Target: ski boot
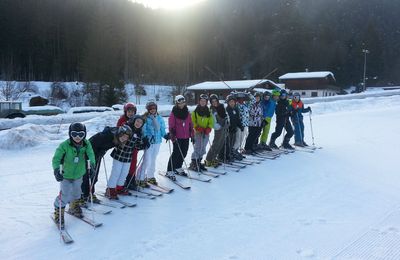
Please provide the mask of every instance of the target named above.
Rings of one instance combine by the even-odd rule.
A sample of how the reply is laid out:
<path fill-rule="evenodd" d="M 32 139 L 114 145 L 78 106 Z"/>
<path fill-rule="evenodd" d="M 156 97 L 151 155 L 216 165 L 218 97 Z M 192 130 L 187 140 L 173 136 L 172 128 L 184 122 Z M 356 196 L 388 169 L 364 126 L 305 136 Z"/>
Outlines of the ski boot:
<path fill-rule="evenodd" d="M 123 195 L 127 196 L 132 195 L 124 186 L 116 186 L 116 189 L 117 195 Z"/>
<path fill-rule="evenodd" d="M 275 144 L 275 140 L 271 140 L 269 144 L 269 147 L 272 149 L 279 149 L 279 147 Z"/>
<path fill-rule="evenodd" d="M 186 177 L 189 175 L 181 168 L 177 169 L 175 169 L 174 172 L 175 175 L 178 175 Z"/>
<path fill-rule="evenodd" d="M 90 197 L 86 196 L 82 194 L 80 199 L 77 200 L 80 206 L 84 207 L 85 206 L 87 201 L 91 202 L 90 201 Z"/>
<path fill-rule="evenodd" d="M 57 225 L 59 228 L 60 229 L 64 229 L 64 217 L 65 207 L 62 207 L 61 210 L 61 216 L 60 213 L 60 208 L 55 207 L 54 212 L 54 221 Z M 61 219 L 61 227 L 60 224 L 60 217 Z"/>
<path fill-rule="evenodd" d="M 138 182 L 138 186 L 142 188 L 147 188 L 150 186 L 147 184 L 147 180 L 139 180 Z"/>
<path fill-rule="evenodd" d="M 304 144 L 300 142 L 296 142 L 295 141 L 294 146 L 303 147 L 304 147 Z"/>
<path fill-rule="evenodd" d="M 154 185 L 158 185 L 158 183 L 156 179 L 157 178 L 151 177 L 153 178 L 149 178 L 147 182 Z"/>
<path fill-rule="evenodd" d="M 118 200 L 119 198 L 118 199 L 116 188 L 107 188 L 105 194 L 105 196 L 111 200 Z"/>
<path fill-rule="evenodd" d="M 137 190 L 137 185 L 134 177 L 132 178 L 129 177 L 125 182 L 124 187 L 125 187 L 130 190 Z"/>
<path fill-rule="evenodd" d="M 204 163 L 201 163 L 200 159 L 198 162 L 198 164 L 201 172 L 202 171 L 207 171 L 207 169 Z"/>
<path fill-rule="evenodd" d="M 168 171 L 165 173 L 165 177 L 166 177 L 172 180 L 172 181 L 176 181 L 176 178 L 175 173 L 177 172 L 173 171 Z"/>
<path fill-rule="evenodd" d="M 70 203 L 68 212 L 75 216 L 75 217 L 79 218 L 83 218 L 82 210 L 79 203 L 79 200 L 75 200 Z"/>
<path fill-rule="evenodd" d="M 284 142 L 282 145 L 283 148 L 286 149 L 290 150 L 294 150 L 294 146 L 293 148 L 288 142 Z"/>
<path fill-rule="evenodd" d="M 190 163 L 189 169 L 193 171 L 200 172 L 200 169 L 198 165 L 198 161 L 196 159 L 192 159 L 191 164 Z"/>
<path fill-rule="evenodd" d="M 93 192 L 92 197 L 93 203 L 98 204 L 100 204 L 101 200 L 97 198 L 97 197 Z M 90 198 L 89 196 L 89 200 L 90 202 Z"/>
<path fill-rule="evenodd" d="M 303 146 L 305 147 L 310 146 L 304 141 L 302 141 Z"/>

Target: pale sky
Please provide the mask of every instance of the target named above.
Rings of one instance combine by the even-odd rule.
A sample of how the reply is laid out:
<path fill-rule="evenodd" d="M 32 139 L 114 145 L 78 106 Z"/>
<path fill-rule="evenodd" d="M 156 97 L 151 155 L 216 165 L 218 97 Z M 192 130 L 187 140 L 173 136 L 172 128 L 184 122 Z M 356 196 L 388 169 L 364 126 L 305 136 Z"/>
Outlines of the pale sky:
<path fill-rule="evenodd" d="M 160 8 L 172 10 L 177 9 L 181 9 L 206 0 L 133 0 L 131 1 L 141 3 L 148 7 L 156 9 L 156 8 Z"/>

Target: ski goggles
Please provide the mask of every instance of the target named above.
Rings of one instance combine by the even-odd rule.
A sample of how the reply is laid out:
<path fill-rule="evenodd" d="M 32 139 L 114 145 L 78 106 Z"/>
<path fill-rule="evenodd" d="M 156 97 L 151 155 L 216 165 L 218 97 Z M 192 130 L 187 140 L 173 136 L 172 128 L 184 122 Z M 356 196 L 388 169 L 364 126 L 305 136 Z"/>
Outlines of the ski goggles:
<path fill-rule="evenodd" d="M 208 101 L 209 98 L 207 94 L 201 94 L 199 98 L 200 99 L 204 99 Z"/>
<path fill-rule="evenodd" d="M 178 104 L 181 104 L 186 102 L 185 98 L 180 98 L 176 100 L 177 105 Z"/>
<path fill-rule="evenodd" d="M 86 133 L 83 131 L 71 131 L 70 135 L 71 135 L 72 138 L 80 137 L 78 138 L 83 139 Z"/>

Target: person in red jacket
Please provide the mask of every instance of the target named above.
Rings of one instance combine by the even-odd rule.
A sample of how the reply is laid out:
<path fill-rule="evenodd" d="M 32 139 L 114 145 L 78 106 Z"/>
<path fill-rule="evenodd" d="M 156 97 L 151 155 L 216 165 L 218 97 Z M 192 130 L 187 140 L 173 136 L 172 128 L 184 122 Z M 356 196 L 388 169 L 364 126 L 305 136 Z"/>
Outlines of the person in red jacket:
<path fill-rule="evenodd" d="M 137 111 L 136 105 L 130 102 L 124 105 L 124 113 L 119 119 L 117 123 L 117 127 L 119 127 L 127 123 L 128 120 L 136 115 Z M 128 188 L 134 189 L 135 181 L 130 181 L 135 174 L 136 170 L 137 159 L 138 151 L 137 149 L 134 149 L 132 154 L 132 158 L 128 175 L 127 175 L 125 184 L 127 185 L 129 182 L 131 187 L 125 187 Z"/>

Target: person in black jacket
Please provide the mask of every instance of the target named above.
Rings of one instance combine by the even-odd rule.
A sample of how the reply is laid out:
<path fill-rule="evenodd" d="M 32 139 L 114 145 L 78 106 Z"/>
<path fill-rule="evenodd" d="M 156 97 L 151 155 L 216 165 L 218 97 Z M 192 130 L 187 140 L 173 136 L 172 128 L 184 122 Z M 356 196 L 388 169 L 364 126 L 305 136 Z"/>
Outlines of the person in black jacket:
<path fill-rule="evenodd" d="M 271 135 L 271 139 L 269 144 L 270 148 L 278 149 L 277 144 L 276 146 L 275 141 L 281 134 L 284 127 L 286 131 L 282 145 L 283 148 L 288 149 L 294 149 L 289 143 L 290 140 L 294 133 L 291 123 L 289 119 L 291 115 L 291 107 L 287 98 L 287 92 L 282 89 L 280 95 L 275 111 L 276 117 L 276 123 L 275 132 Z"/>
<path fill-rule="evenodd" d="M 99 200 L 94 194 L 95 190 L 95 185 L 98 180 L 98 175 L 101 164 L 102 159 L 108 150 L 119 145 L 124 144 L 131 138 L 132 134 L 132 130 L 128 125 L 124 125 L 119 127 L 105 127 L 103 131 L 96 134 L 92 136 L 89 140 L 92 146 L 94 152 L 96 163 L 94 170 L 95 172 L 92 180 L 92 187 L 91 189 L 93 202 L 98 204 Z M 83 181 L 81 187 L 82 191 L 81 200 L 82 203 L 89 201 L 90 197 L 89 198 L 90 192 L 89 175 L 87 172 L 83 177 Z"/>
<path fill-rule="evenodd" d="M 233 147 L 235 143 L 236 139 L 236 135 L 237 131 L 244 131 L 244 129 L 240 116 L 240 112 L 237 106 L 236 105 L 236 97 L 232 94 L 227 96 L 226 100 L 228 104 L 226 109 L 229 119 L 230 124 L 229 124 L 227 140 L 228 147 L 227 152 L 228 150 L 227 157 L 229 159 L 235 159 L 242 160 L 243 158 L 239 152 L 238 151 L 234 151 Z"/>

